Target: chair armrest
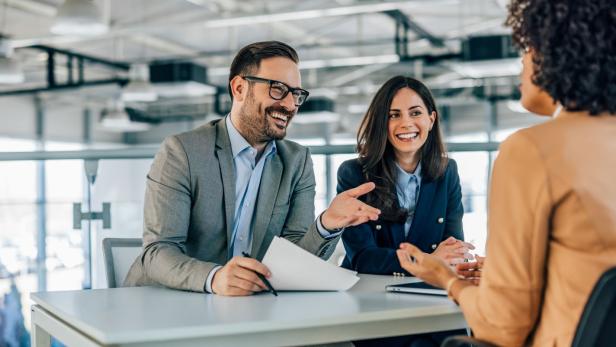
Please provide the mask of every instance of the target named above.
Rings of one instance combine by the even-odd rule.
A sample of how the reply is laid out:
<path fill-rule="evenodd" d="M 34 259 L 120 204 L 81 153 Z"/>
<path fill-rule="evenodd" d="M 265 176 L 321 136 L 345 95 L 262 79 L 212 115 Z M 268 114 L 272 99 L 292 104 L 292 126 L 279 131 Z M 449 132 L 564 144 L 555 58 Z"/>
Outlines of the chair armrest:
<path fill-rule="evenodd" d="M 475 347 L 496 347 L 496 345 L 491 344 L 487 342 L 473 338 L 468 336 L 461 335 L 459 336 L 452 336 L 445 339 L 441 345 L 441 347 L 466 347 L 470 346 Z"/>

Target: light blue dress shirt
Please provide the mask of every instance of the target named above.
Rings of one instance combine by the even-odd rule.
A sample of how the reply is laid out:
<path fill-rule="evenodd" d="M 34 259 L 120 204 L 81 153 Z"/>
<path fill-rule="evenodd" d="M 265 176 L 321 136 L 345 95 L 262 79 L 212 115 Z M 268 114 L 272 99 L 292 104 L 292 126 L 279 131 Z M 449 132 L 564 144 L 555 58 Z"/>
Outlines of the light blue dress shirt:
<path fill-rule="evenodd" d="M 241 256 L 243 251 L 250 254 L 252 243 L 252 225 L 255 206 L 265 162 L 276 153 L 277 150 L 275 141 L 268 142 L 261 156 L 257 162 L 257 150 L 250 145 L 238 131 L 231 122 L 231 117 L 227 116 L 225 120 L 229 135 L 231 146 L 234 166 L 235 182 L 235 210 L 231 243 L 229 251 L 230 257 L 237 256 Z"/>
<path fill-rule="evenodd" d="M 261 156 L 257 162 L 257 150 L 250 145 L 234 126 L 229 114 L 225 120 L 230 141 L 234 165 L 235 183 L 235 210 L 231 243 L 229 250 L 230 257 L 241 256 L 243 251 L 250 254 L 252 243 L 252 235 L 253 217 L 262 174 L 266 161 L 274 155 L 277 149 L 275 141 L 268 142 Z M 335 238 L 339 233 L 329 233 L 321 224 L 318 217 L 317 229 L 324 238 Z M 206 280 L 206 291 L 212 293 L 211 284 L 214 274 L 222 267 L 220 266 L 210 271 Z"/>
<path fill-rule="evenodd" d="M 413 173 L 409 173 L 402 169 L 396 161 L 397 172 L 396 183 L 396 188 L 398 200 L 400 207 L 406 209 L 408 213 L 404 228 L 405 237 L 407 237 L 410 229 L 419 195 L 421 183 L 421 161 L 417 166 L 417 167 Z"/>

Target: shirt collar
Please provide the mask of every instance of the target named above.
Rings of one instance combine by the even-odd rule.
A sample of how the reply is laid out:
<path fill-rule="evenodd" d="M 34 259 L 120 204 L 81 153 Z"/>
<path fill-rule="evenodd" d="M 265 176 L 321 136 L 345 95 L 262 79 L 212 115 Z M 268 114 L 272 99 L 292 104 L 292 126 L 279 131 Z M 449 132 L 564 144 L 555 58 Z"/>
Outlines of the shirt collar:
<path fill-rule="evenodd" d="M 395 164 L 398 172 L 397 177 L 397 181 L 398 185 L 405 186 L 408 184 L 412 177 L 415 177 L 417 180 L 417 182 L 421 182 L 421 162 L 419 162 L 414 172 L 413 173 L 409 173 L 402 169 L 396 161 Z"/>
<path fill-rule="evenodd" d="M 232 123 L 230 113 L 225 119 L 227 130 L 229 137 L 231 145 L 232 153 L 234 159 L 241 153 L 247 149 L 252 148 L 251 146 L 235 127 Z M 275 152 L 277 149 L 275 141 L 270 141 L 266 146 L 264 152 L 264 156 L 266 157 Z"/>

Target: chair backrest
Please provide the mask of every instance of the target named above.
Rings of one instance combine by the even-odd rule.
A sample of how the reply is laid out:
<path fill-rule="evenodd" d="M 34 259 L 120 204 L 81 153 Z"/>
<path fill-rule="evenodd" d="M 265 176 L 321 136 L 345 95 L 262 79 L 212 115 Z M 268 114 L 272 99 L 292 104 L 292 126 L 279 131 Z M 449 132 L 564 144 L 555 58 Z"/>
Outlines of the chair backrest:
<path fill-rule="evenodd" d="M 103 251 L 108 288 L 114 288 L 121 287 L 130 267 L 141 251 L 142 245 L 142 239 L 138 238 L 105 238 L 103 241 Z"/>
<path fill-rule="evenodd" d="M 594 288 L 586 304 L 578 325 L 572 345 L 573 347 L 590 346 L 595 346 L 599 347 L 608 346 L 614 346 L 616 342 L 616 266 L 605 272 L 599 279 Z"/>

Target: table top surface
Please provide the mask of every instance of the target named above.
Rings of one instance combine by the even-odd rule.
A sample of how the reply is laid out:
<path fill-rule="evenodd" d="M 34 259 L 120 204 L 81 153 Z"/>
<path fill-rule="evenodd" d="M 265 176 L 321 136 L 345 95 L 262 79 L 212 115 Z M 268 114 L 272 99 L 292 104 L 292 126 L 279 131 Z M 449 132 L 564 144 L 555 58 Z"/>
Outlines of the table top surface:
<path fill-rule="evenodd" d="M 402 317 L 437 317 L 442 315 L 461 314 L 459 308 L 445 297 L 410 294 L 390 293 L 385 291 L 385 285 L 412 282 L 416 279 L 387 276 L 360 275 L 360 280 L 351 290 L 344 292 L 280 292 L 277 297 L 269 293 L 261 293 L 247 297 L 227 297 L 174 290 L 158 287 L 138 287 L 32 293 L 31 298 L 35 303 L 61 320 L 104 344 L 123 343 L 228 335 L 237 333 L 266 332 L 287 329 L 314 327 L 394 319 Z"/>

